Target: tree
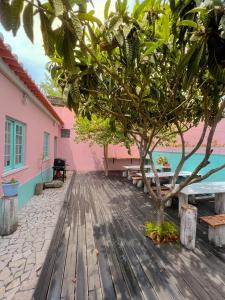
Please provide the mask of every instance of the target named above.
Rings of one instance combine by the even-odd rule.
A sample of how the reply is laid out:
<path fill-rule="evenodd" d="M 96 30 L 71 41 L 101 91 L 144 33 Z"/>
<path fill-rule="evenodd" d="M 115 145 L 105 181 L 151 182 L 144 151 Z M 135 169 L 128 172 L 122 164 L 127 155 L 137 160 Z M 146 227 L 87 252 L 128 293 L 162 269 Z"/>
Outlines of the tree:
<path fill-rule="evenodd" d="M 103 146 L 104 162 L 105 175 L 108 176 L 108 145 L 115 145 L 122 144 L 127 147 L 128 151 L 130 150 L 130 145 L 132 144 L 132 140 L 127 137 L 125 137 L 121 129 L 117 123 L 117 127 L 112 127 L 110 123 L 110 119 L 104 119 L 93 114 L 90 120 L 85 117 L 79 117 L 76 119 L 75 126 L 76 140 L 77 142 L 86 141 L 90 141 L 93 143 Z"/>
<path fill-rule="evenodd" d="M 41 90 L 46 96 L 47 98 L 48 96 L 62 98 L 63 96 L 62 91 L 58 84 L 57 80 L 52 78 L 48 75 L 45 72 L 45 81 L 41 82 L 40 85 Z"/>
<path fill-rule="evenodd" d="M 224 92 L 224 46 L 225 42 L 223 34 L 224 22 L 224 7 L 205 4 L 198 8 L 196 3 L 204 1 L 177 1 L 145 0 L 141 3 L 137 0 L 131 15 L 127 11 L 127 1 L 116 1 L 116 13 L 109 13 L 110 0 L 106 2 L 105 11 L 105 21 L 103 25 L 91 12 L 86 12 L 86 1 L 73 1 L 79 6 L 73 10 L 72 1 L 62 1 L 58 0 L 36 5 L 40 16 L 46 53 L 52 56 L 51 75 L 68 87 L 68 106 L 80 115 L 89 117 L 93 114 L 110 119 L 111 124 L 120 124 L 125 136 L 132 136 L 137 143 L 140 153 L 142 174 L 152 200 L 158 212 L 158 223 L 162 224 L 164 220 L 164 209 L 166 201 L 175 195 L 187 185 L 206 178 L 215 172 L 225 167 L 225 165 L 210 171 L 203 176 L 199 177 L 198 172 L 207 165 L 212 151 L 211 147 L 212 139 L 218 123 L 223 116 L 225 107 Z M 181 159 L 177 166 L 170 190 L 167 195 L 162 195 L 159 178 L 157 174 L 152 155 L 157 146 L 175 134 L 179 135 L 182 143 L 182 152 Z M 208 137 L 204 158 L 193 171 L 192 175 L 177 186 L 175 184 L 184 164 L 200 147 L 207 133 Z M 203 130 L 201 136 L 190 153 L 186 153 L 185 148 L 184 132 L 200 123 L 204 122 Z M 149 184 L 144 173 L 144 160 L 148 153 L 156 180 L 156 192 Z M 56 16 L 62 21 L 59 28 L 53 31 L 51 25 Z M 0 15 L 3 24 L 10 9 L 6 8 Z M 28 33 L 30 27 L 26 25 L 25 29 Z M 11 6 L 12 11 L 16 10 Z"/>

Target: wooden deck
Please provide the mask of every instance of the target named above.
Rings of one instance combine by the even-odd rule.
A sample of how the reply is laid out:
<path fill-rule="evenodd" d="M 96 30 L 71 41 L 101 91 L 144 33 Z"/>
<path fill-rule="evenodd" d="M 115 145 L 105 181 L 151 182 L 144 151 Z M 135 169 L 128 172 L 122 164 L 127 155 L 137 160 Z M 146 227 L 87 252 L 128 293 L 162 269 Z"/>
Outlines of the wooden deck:
<path fill-rule="evenodd" d="M 225 249 L 218 249 L 208 243 L 207 238 L 207 226 L 203 223 L 198 223 L 197 236 L 197 246 L 195 251 L 189 251 L 178 245 L 165 245 L 157 246 L 150 240 L 144 236 L 143 223 L 151 218 L 154 213 L 147 195 L 119 176 L 112 176 L 106 179 L 101 173 L 89 173 L 87 174 L 76 174 L 71 183 L 55 232 L 37 287 L 34 294 L 34 299 L 40 300 L 45 299 L 75 299 L 79 300 L 92 299 L 147 299 L 151 300 L 158 299 L 166 300 L 173 299 L 199 299 L 203 300 L 210 299 L 225 299 Z M 198 204 L 200 215 L 213 214 L 214 207 L 212 202 Z M 177 208 L 169 208 L 167 212 L 167 217 L 178 223 L 177 214 Z"/>

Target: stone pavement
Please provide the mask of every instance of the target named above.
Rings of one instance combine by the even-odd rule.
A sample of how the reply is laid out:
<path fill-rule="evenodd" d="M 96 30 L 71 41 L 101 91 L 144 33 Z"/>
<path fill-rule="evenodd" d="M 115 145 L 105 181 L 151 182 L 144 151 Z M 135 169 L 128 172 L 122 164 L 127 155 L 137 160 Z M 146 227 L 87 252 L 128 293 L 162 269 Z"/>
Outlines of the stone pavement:
<path fill-rule="evenodd" d="M 13 234 L 4 237 L 0 237 L 0 300 L 27 300 L 31 299 L 41 271 L 51 240 L 62 204 L 69 184 L 70 178 L 68 178 L 61 189 L 50 189 L 44 190 L 43 194 L 38 196 L 33 196 L 30 202 L 22 209 L 18 212 L 18 220 L 19 222 L 17 230 Z"/>

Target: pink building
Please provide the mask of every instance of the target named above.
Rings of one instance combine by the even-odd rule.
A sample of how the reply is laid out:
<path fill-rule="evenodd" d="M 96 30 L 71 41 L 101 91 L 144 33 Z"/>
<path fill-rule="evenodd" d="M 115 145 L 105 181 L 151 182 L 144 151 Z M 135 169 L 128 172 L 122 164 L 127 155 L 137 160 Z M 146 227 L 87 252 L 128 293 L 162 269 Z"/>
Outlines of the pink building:
<path fill-rule="evenodd" d="M 20 181 L 19 198 L 19 206 L 21 207 L 32 197 L 36 183 L 44 181 L 48 181 L 52 179 L 52 171 L 53 161 L 56 156 L 67 160 L 69 170 L 88 171 L 99 170 L 103 170 L 103 151 L 101 147 L 97 145 L 91 146 L 87 143 L 76 144 L 74 141 L 75 136 L 73 131 L 74 121 L 74 114 L 65 107 L 53 107 L 50 103 L 44 96 L 11 52 L 10 48 L 6 46 L 0 36 L 0 85 L 1 89 L 0 98 L 0 173 L 1 181 L 8 181 L 14 178 Z M 121 149 L 113 146 L 110 150 L 111 163 L 109 167 L 113 170 L 120 169 L 124 163 L 132 163 L 137 158 L 137 154 L 130 156 L 126 153 L 121 157 Z M 0 188 L 0 197 L 2 193 Z"/>
<path fill-rule="evenodd" d="M 19 192 L 19 207 L 23 206 L 30 198 L 33 195 L 35 184 L 43 180 L 47 180 L 51 179 L 53 159 L 57 154 L 58 141 L 60 136 L 60 132 L 63 122 L 46 98 L 45 98 L 17 60 L 12 54 L 9 48 L 5 46 L 3 42 L 0 38 L 0 108 L 0 171 L 1 181 L 6 181 L 15 178 L 19 180 L 21 184 Z"/>

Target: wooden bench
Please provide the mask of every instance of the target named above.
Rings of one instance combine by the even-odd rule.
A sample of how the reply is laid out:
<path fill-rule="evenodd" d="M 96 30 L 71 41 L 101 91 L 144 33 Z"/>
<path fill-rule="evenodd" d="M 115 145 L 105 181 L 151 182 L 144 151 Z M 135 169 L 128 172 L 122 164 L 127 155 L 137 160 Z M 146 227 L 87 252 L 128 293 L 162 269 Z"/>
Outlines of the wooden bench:
<path fill-rule="evenodd" d="M 134 185 L 137 185 L 139 181 L 142 181 L 144 179 L 140 176 L 132 176 L 132 181 Z"/>
<path fill-rule="evenodd" d="M 208 216 L 200 217 L 200 221 L 201 220 L 205 222 L 209 225 L 208 236 L 209 241 L 214 243 L 216 246 L 220 247 L 225 246 L 225 214 L 219 214 L 221 215 Z"/>

